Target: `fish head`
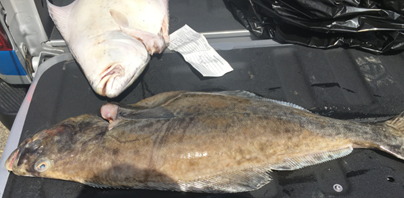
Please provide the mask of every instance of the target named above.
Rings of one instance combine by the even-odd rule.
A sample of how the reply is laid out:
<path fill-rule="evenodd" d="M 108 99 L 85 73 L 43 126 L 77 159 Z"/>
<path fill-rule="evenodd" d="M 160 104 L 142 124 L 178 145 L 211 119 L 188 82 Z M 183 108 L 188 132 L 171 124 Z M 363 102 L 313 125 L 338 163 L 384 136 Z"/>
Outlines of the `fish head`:
<path fill-rule="evenodd" d="M 150 58 L 148 51 L 142 42 L 120 31 L 110 31 L 90 39 L 90 45 L 83 52 L 84 54 L 75 54 L 89 82 L 93 89 L 97 94 L 111 98 L 116 97 L 135 81 L 140 75 L 149 62 Z"/>
<path fill-rule="evenodd" d="M 47 171 L 52 169 L 53 163 L 53 159 L 49 156 L 50 154 L 47 150 L 46 146 L 46 142 L 49 142 L 50 138 L 50 133 L 55 130 L 59 130 L 59 128 L 55 128 L 49 130 L 41 131 L 31 138 L 26 139 L 19 145 L 17 149 L 13 151 L 6 161 L 5 165 L 7 169 L 17 175 L 24 176 L 35 176 L 37 177 L 42 176 L 42 172 L 46 174 Z"/>
<path fill-rule="evenodd" d="M 12 171 L 16 174 L 19 175 L 29 176 L 33 176 L 33 175 L 22 169 L 19 169 L 17 165 L 17 164 L 21 164 L 24 160 L 19 161 L 19 159 L 21 155 L 21 151 L 24 151 L 24 148 L 26 148 L 28 144 L 32 142 L 32 138 L 26 138 L 19 146 L 19 147 L 12 152 L 6 161 L 5 166 L 7 170 Z"/>
<path fill-rule="evenodd" d="M 108 124 L 109 123 L 94 115 L 84 115 L 73 118 L 70 118 L 46 130 L 44 130 L 25 140 L 21 143 L 15 151 L 13 151 L 6 161 L 5 165 L 6 169 L 13 172 L 14 174 L 22 176 L 39 177 L 58 179 L 79 181 L 82 179 L 82 175 L 69 174 L 72 172 L 79 174 L 80 172 L 82 164 L 80 160 L 85 160 L 82 144 L 90 138 L 86 132 L 91 128 L 100 132 L 107 131 Z"/>

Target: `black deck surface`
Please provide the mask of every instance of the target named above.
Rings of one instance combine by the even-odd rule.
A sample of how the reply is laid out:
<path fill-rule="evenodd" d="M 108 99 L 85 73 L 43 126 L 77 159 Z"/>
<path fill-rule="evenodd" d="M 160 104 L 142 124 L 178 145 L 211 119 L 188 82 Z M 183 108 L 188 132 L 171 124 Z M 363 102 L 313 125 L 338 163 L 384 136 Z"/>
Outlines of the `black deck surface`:
<path fill-rule="evenodd" d="M 161 92 L 177 90 L 207 91 L 230 90 L 247 90 L 269 98 L 292 102 L 323 115 L 345 119 L 395 115 L 404 110 L 403 93 L 404 79 L 403 54 L 383 56 L 350 49 L 319 50 L 300 46 L 287 46 L 283 47 L 218 51 L 233 66 L 234 71 L 219 78 L 204 78 L 188 65 L 178 53 L 168 53 L 153 57 L 149 65 L 141 77 L 119 97 L 113 100 L 98 96 L 94 93 L 74 60 L 61 63 L 46 71 L 41 78 L 32 99 L 20 141 L 66 118 L 86 113 L 99 113 L 100 106 L 107 101 L 116 101 L 126 103 L 132 103 Z M 338 195 L 345 197 L 398 197 L 404 193 L 404 162 L 382 152 L 363 149 L 358 149 L 346 157 L 329 162 L 295 171 L 276 171 L 272 173 L 273 181 L 258 191 L 247 193 L 214 195 L 143 190 L 106 190 L 94 188 L 77 183 L 49 179 L 20 177 L 11 174 L 3 197 L 108 197 L 112 196 L 167 197 L 320 197 L 331 197 Z M 334 184 L 340 184 L 344 190 L 338 193 L 333 190 Z"/>

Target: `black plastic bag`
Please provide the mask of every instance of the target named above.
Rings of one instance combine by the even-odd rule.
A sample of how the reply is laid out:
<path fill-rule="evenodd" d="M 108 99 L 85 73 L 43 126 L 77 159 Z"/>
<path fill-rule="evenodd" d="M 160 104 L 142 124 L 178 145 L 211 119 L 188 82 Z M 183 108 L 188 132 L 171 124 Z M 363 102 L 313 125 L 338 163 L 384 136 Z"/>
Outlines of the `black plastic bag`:
<path fill-rule="evenodd" d="M 344 47 L 354 47 L 363 49 L 377 53 L 400 51 L 404 49 L 404 1 L 392 0 L 280 0 L 225 0 L 229 9 L 240 22 L 255 35 L 261 38 L 271 38 L 282 43 L 291 43 L 304 45 L 317 48 Z"/>

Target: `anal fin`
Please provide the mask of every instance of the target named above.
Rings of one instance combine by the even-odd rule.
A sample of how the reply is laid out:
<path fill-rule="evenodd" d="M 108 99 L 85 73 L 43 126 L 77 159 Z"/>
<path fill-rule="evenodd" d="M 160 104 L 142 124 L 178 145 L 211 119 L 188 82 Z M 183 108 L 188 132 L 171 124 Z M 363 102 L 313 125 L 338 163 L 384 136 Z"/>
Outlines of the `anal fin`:
<path fill-rule="evenodd" d="M 187 191 L 209 193 L 228 193 L 243 192 L 250 191 L 258 189 L 267 184 L 271 181 L 270 174 L 270 170 L 266 167 L 253 167 L 237 171 L 225 172 L 220 173 L 216 175 L 198 179 L 198 180 L 186 182 L 180 181 L 179 184 L 180 191 Z"/>
<path fill-rule="evenodd" d="M 272 170 L 294 170 L 313 165 L 318 164 L 332 160 L 343 157 L 349 154 L 353 151 L 353 147 L 347 147 L 349 148 L 345 148 L 329 151 L 313 154 L 304 156 L 291 158 L 287 158 L 276 164 L 271 164 L 270 166 Z"/>

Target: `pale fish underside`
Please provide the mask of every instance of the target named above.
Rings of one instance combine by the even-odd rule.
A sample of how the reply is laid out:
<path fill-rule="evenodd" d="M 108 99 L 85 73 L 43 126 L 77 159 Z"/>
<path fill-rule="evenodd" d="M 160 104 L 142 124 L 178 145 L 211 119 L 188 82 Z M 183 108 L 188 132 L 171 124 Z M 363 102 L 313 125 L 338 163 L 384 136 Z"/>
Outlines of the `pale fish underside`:
<path fill-rule="evenodd" d="M 48 2 L 49 13 L 66 42 L 75 58 L 81 67 L 87 79 L 95 92 L 100 95 L 112 98 L 117 96 L 129 86 L 137 79 L 146 66 L 150 58 L 149 54 L 157 53 L 161 53 L 169 41 L 168 32 L 168 0 L 76 0 L 69 5 L 62 7 L 58 7 Z"/>

